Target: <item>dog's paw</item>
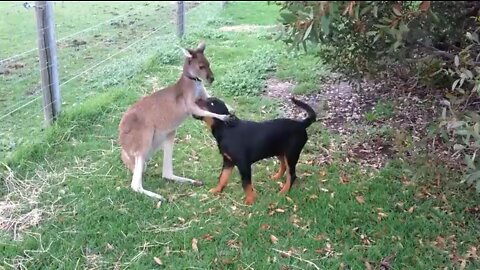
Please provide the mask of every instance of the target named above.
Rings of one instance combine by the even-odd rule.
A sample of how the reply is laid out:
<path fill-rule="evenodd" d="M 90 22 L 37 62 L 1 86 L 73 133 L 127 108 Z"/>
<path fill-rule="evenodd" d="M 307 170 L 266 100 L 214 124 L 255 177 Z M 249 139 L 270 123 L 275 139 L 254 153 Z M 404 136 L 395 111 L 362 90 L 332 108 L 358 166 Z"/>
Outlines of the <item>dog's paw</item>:
<path fill-rule="evenodd" d="M 216 194 L 221 193 L 221 190 L 218 188 L 217 187 L 210 189 L 209 192 L 210 193 Z"/>
<path fill-rule="evenodd" d="M 284 195 L 289 192 L 290 188 L 289 186 L 285 185 L 284 185 L 280 191 L 279 193 L 280 195 Z"/>
<path fill-rule="evenodd" d="M 253 205 L 255 201 L 255 197 L 253 196 L 247 196 L 244 201 L 244 204 L 247 205 Z"/>

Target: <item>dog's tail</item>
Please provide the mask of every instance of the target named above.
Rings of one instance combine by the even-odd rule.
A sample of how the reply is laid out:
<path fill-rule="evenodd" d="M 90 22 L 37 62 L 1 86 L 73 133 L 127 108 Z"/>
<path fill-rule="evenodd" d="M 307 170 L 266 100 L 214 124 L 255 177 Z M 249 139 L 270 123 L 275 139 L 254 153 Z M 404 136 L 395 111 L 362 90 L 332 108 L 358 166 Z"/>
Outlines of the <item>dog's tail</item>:
<path fill-rule="evenodd" d="M 303 109 L 307 112 L 308 115 L 307 118 L 302 121 L 306 129 L 307 128 L 311 125 L 311 124 L 315 122 L 317 116 L 314 110 L 307 104 L 303 102 L 292 97 L 291 100 L 295 105 Z"/>

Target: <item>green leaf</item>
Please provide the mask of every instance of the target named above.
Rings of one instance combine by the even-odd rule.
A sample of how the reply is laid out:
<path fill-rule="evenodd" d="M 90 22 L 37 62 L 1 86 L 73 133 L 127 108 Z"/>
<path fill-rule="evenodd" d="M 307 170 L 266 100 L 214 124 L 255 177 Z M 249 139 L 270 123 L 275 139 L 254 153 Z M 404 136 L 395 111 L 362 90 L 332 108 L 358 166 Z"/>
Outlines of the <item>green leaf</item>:
<path fill-rule="evenodd" d="M 457 81 L 456 79 L 452 85 L 452 91 L 454 91 L 456 87 L 460 80 L 461 79 L 457 79 Z"/>
<path fill-rule="evenodd" d="M 360 15 L 362 16 L 364 15 L 372 9 L 372 8 L 370 5 L 365 7 L 360 11 Z"/>
<path fill-rule="evenodd" d="M 454 62 L 455 66 L 458 67 L 459 65 L 459 59 L 458 55 L 455 55 Z"/>
<path fill-rule="evenodd" d="M 457 129 L 456 134 L 461 136 L 465 136 L 471 133 L 467 130 L 458 130 Z"/>
<path fill-rule="evenodd" d="M 467 148 L 463 145 L 459 144 L 455 144 L 453 148 L 455 151 L 465 150 L 463 149 Z"/>
<path fill-rule="evenodd" d="M 402 17 L 402 13 L 397 9 L 396 8 L 394 5 L 393 10 L 393 11 L 395 15 L 400 17 L 401 15 Z"/>
<path fill-rule="evenodd" d="M 309 36 L 312 29 L 314 23 L 312 22 L 306 30 L 303 37 L 303 41 L 305 41 L 308 37 Z"/>
<path fill-rule="evenodd" d="M 470 174 L 468 174 L 467 178 L 467 182 L 471 183 L 475 181 L 480 182 L 480 181 L 478 181 L 480 178 L 480 170 L 476 170 L 476 171 Z"/>
<path fill-rule="evenodd" d="M 378 17 L 378 6 L 374 5 L 373 11 L 375 19 L 376 18 Z"/>
<path fill-rule="evenodd" d="M 469 168 L 475 170 L 476 170 L 476 168 L 471 157 L 469 156 L 471 155 L 465 155 L 465 161 L 468 167 Z"/>
<path fill-rule="evenodd" d="M 467 78 L 472 79 L 473 77 L 473 73 L 469 70 L 467 69 L 464 71 L 467 77 Z"/>
<path fill-rule="evenodd" d="M 280 13 L 280 15 L 283 19 L 284 21 L 282 22 L 289 24 L 290 24 L 296 21 L 297 20 L 297 16 L 291 13 Z"/>
<path fill-rule="evenodd" d="M 321 24 L 322 32 L 326 35 L 328 35 L 330 32 L 330 18 L 326 16 L 322 16 L 321 19 Z"/>

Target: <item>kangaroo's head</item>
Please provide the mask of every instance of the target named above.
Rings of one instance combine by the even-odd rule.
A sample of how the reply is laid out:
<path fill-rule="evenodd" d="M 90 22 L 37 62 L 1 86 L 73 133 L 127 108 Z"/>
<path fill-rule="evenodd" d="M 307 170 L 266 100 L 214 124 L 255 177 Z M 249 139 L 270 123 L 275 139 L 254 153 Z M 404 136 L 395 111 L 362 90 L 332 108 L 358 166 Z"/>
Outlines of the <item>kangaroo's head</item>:
<path fill-rule="evenodd" d="M 206 58 L 204 54 L 205 47 L 205 43 L 201 42 L 196 49 L 182 49 L 185 56 L 184 66 L 183 67 L 183 74 L 188 77 L 194 79 L 200 79 L 207 82 L 208 84 L 212 84 L 214 80 L 214 75 L 210 67 L 210 63 Z"/>

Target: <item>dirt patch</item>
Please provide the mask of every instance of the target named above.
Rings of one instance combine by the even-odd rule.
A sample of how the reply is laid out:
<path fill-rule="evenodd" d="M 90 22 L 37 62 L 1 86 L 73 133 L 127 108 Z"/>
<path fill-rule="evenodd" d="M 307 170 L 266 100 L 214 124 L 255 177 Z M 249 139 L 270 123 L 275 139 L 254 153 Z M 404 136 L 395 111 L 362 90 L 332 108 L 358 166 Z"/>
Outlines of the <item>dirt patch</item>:
<path fill-rule="evenodd" d="M 272 77 L 266 80 L 266 88 L 263 94 L 267 97 L 271 98 L 276 99 L 280 102 L 280 108 L 282 112 L 282 117 L 298 119 L 302 119 L 307 116 L 306 112 L 302 109 L 294 105 L 290 100 L 291 97 L 294 97 L 310 105 L 315 111 L 319 110 L 318 108 L 322 101 L 321 94 L 303 95 L 293 95 L 292 91 L 295 86 L 295 82 L 289 81 L 281 81 L 274 77 Z"/>
<path fill-rule="evenodd" d="M 6 62 L 5 64 L 1 65 L 0 66 L 0 75 L 7 75 L 11 74 L 15 71 L 23 68 L 27 65 L 25 64 L 20 62 L 16 62 L 15 61 L 11 62 Z"/>
<path fill-rule="evenodd" d="M 244 24 L 244 25 L 224 26 L 219 29 L 220 31 L 235 32 L 254 32 L 260 30 L 272 30 L 277 28 L 277 26 L 273 25 L 256 25 Z"/>
<path fill-rule="evenodd" d="M 361 165 L 378 169 L 383 167 L 386 163 L 396 152 L 398 144 L 405 144 L 406 139 L 401 136 L 409 136 L 415 142 L 419 142 L 421 138 L 425 137 L 428 120 L 434 117 L 432 108 L 426 105 L 424 101 L 418 97 L 401 95 L 396 83 L 376 82 L 365 81 L 358 84 L 353 84 L 346 81 L 337 80 L 337 75 L 321 83 L 321 89 L 310 95 L 295 95 L 295 97 L 308 103 L 317 113 L 319 122 L 328 130 L 340 136 L 340 140 L 335 145 L 325 146 L 324 152 L 339 152 L 346 153 L 345 160 L 350 161 L 354 160 Z M 290 81 L 282 81 L 275 78 L 268 78 L 264 95 L 279 101 L 283 117 L 295 119 L 302 119 L 306 117 L 306 113 L 291 102 L 292 92 L 296 82 Z M 367 118 L 367 114 L 377 113 L 376 106 L 381 100 L 390 105 L 383 110 L 384 115 Z M 317 163 L 325 163 L 329 158 L 319 153 Z M 384 134 L 378 130 L 389 130 Z"/>

